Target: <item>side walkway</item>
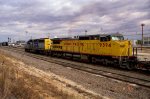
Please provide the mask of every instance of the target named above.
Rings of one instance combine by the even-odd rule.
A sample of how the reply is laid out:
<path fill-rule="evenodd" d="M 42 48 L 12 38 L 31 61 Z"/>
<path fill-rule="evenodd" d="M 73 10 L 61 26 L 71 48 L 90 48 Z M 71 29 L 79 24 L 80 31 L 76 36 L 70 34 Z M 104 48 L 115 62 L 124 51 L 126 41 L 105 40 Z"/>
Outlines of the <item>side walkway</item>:
<path fill-rule="evenodd" d="M 146 61 L 144 60 L 149 61 L 150 61 L 150 53 L 140 52 L 139 51 L 137 55 L 139 60 L 142 61 Z"/>

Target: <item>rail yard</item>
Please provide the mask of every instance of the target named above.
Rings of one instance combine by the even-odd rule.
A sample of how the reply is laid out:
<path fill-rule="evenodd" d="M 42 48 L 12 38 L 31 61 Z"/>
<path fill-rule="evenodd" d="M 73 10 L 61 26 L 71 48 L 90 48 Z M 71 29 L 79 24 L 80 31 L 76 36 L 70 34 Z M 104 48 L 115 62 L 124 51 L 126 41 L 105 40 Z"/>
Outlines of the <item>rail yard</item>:
<path fill-rule="evenodd" d="M 31 65 L 31 64 L 36 68 L 41 70 L 45 72 L 52 72 L 56 74 L 71 80 L 71 81 L 75 82 L 79 85 L 83 86 L 84 88 L 88 88 L 85 90 L 90 90 L 94 93 L 94 97 L 93 98 L 120 98 L 144 98 L 148 99 L 150 96 L 150 86 L 149 71 L 145 70 L 137 69 L 131 70 L 119 68 L 116 66 L 107 65 L 96 63 L 92 63 L 92 64 L 88 61 L 82 61 L 78 58 L 70 58 L 70 56 L 66 57 L 55 56 L 43 55 L 45 53 L 38 53 L 40 54 L 35 53 L 31 53 L 25 52 L 24 48 L 5 47 L 1 47 L 1 51 L 10 55 L 21 61 Z M 150 57 L 144 51 L 148 52 L 148 49 L 143 49 L 142 54 L 140 49 L 137 50 L 138 54 L 138 58 L 142 61 L 146 60 L 145 59 L 145 57 Z M 87 93 L 82 90 L 84 93 L 88 94 L 90 93 Z M 91 96 L 87 96 L 89 97 L 93 96 L 93 94 Z M 142 92 L 143 94 L 140 93 Z"/>
<path fill-rule="evenodd" d="M 150 99 L 150 0 L 29 0 L 1 0 L 0 3 L 1 8 L 0 13 L 0 87 L 0 99 Z"/>
<path fill-rule="evenodd" d="M 81 60 L 86 60 L 90 62 L 91 63 L 98 63 L 98 62 L 103 65 L 112 65 L 131 70 L 132 69 L 140 69 L 149 70 L 150 65 L 150 61 L 142 61 L 138 59 L 137 54 L 137 47 L 135 50 L 133 47 L 130 40 L 125 40 L 123 35 L 118 33 L 114 34 L 107 34 L 89 35 L 79 36 L 75 38 L 61 38 L 51 39 L 47 38 L 37 39 L 32 39 L 28 41 L 25 47 L 25 51 L 28 52 L 39 53 L 51 56 L 62 57 L 70 57 L 70 59 L 77 58 Z"/>

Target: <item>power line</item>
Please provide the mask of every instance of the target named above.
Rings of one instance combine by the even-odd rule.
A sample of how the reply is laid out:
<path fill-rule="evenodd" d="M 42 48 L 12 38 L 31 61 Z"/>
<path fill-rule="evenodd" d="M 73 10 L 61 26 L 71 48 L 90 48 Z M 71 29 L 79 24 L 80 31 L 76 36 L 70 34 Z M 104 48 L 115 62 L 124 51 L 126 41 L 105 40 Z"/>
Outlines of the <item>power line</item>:
<path fill-rule="evenodd" d="M 140 34 L 128 34 L 123 36 L 129 36 L 138 35 L 142 35 Z M 150 33 L 144 33 L 146 34 L 142 34 L 145 35 L 149 35 Z"/>

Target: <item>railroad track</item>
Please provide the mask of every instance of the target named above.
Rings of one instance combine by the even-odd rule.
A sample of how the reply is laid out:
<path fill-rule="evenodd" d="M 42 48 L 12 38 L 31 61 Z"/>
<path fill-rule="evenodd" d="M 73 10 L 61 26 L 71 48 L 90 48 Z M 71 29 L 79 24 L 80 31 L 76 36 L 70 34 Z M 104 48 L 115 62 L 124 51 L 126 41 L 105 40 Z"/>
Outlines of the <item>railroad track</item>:
<path fill-rule="evenodd" d="M 130 71 L 121 71 L 117 70 L 118 72 L 112 70 L 102 69 L 98 66 L 96 65 L 91 65 L 84 63 L 74 62 L 66 60 L 60 59 L 49 57 L 48 57 L 41 55 L 37 54 L 29 53 L 24 52 L 23 49 L 9 48 L 10 49 L 6 48 L 2 48 L 5 49 L 10 50 L 21 54 L 24 55 L 32 57 L 38 59 L 46 61 L 52 63 L 57 64 L 62 66 L 67 67 L 78 70 L 93 74 L 98 75 L 96 76 L 101 76 L 106 77 L 111 79 L 120 81 L 125 82 L 130 84 L 134 84 L 140 86 L 148 88 L 150 88 L 150 80 L 149 75 L 145 75 L 141 77 L 137 76 L 139 77 L 134 76 L 135 74 Z"/>

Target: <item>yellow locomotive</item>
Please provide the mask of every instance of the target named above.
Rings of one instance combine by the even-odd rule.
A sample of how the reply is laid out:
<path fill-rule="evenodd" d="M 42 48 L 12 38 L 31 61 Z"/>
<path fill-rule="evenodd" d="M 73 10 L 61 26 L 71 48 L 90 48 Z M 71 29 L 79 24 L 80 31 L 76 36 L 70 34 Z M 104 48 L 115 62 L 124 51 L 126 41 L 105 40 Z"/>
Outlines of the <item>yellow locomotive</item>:
<path fill-rule="evenodd" d="M 87 60 L 90 62 L 96 63 L 97 62 L 101 63 L 105 65 L 111 64 L 112 65 L 117 65 L 124 68 L 133 69 L 136 64 L 137 59 L 132 53 L 132 49 L 131 41 L 127 40 L 124 40 L 124 39 L 123 35 L 119 34 L 101 34 L 97 35 L 93 35 L 77 36 L 73 38 L 57 38 L 51 39 L 47 38 L 39 39 L 33 39 L 28 41 L 25 48 L 25 51 L 40 53 L 43 53 L 48 55 L 60 57 L 64 57 L 77 58 L 83 60 Z"/>
<path fill-rule="evenodd" d="M 136 56 L 135 58 L 132 54 L 132 48 L 131 41 L 127 40 L 124 40 L 124 39 L 123 35 L 119 34 L 105 34 L 101 35 L 93 35 L 81 36 L 74 38 L 60 38 L 52 39 L 51 54 L 52 55 L 60 56 L 70 55 L 72 58 L 78 55 L 79 55 L 80 58 L 83 59 L 86 57 L 90 62 L 101 62 L 101 63 L 106 65 L 109 64 L 117 64 L 121 67 L 130 69 L 133 68 L 134 68 L 134 66 L 133 62 L 137 61 L 136 60 Z"/>

